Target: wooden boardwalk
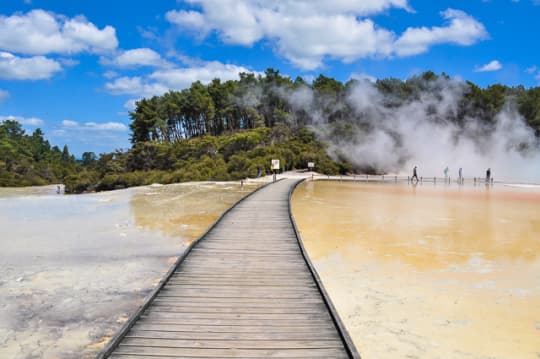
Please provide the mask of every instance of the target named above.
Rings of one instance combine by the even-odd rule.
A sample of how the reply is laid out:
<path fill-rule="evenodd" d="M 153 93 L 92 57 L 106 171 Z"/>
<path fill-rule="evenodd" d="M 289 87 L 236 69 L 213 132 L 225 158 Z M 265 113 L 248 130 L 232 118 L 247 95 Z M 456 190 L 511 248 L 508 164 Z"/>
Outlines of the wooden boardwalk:
<path fill-rule="evenodd" d="M 360 358 L 326 295 L 318 278 L 298 241 L 295 226 L 290 216 L 289 195 L 298 180 L 282 180 L 257 191 L 236 205 L 190 249 L 189 254 L 182 258 L 152 299 L 129 322 L 98 358 L 137 359 L 168 358 Z"/>

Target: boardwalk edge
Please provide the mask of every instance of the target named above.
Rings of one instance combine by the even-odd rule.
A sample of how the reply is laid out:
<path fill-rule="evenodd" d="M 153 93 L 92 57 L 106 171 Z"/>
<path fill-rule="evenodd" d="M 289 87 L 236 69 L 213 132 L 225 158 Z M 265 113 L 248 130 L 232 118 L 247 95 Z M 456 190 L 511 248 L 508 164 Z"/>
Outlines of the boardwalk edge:
<path fill-rule="evenodd" d="M 323 298 L 325 304 L 331 315 L 333 321 L 338 331 L 341 338 L 345 344 L 346 350 L 349 356 L 353 359 L 362 359 L 356 348 L 348 332 L 332 302 L 306 250 L 303 243 L 295 220 L 292 211 L 292 195 L 297 186 L 307 179 L 303 179 L 296 182 L 291 188 L 289 192 L 288 205 L 289 216 L 293 227 L 298 244 L 300 247 L 302 255 L 308 267 Z"/>
<path fill-rule="evenodd" d="M 135 311 L 103 349 L 97 354 L 96 359 L 105 359 L 110 356 L 137 321 L 151 304 L 161 290 L 167 283 L 177 269 L 197 243 L 198 244 L 207 234 L 217 226 L 224 216 L 245 200 L 260 190 L 274 183 L 275 182 L 270 182 L 261 186 L 240 199 L 220 215 L 204 233 L 194 241 L 190 243 L 154 289 L 150 295 L 146 297 L 143 304 Z M 281 181 L 282 179 L 277 180 Z"/>

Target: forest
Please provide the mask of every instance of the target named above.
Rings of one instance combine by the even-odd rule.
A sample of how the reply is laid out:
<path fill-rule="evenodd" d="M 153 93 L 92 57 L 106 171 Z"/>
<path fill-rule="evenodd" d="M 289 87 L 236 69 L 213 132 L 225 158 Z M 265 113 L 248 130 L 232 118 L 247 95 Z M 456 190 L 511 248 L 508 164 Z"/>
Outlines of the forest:
<path fill-rule="evenodd" d="M 52 146 L 44 137 L 44 133 L 38 128 L 30 135 L 26 134 L 21 125 L 17 121 L 7 120 L 0 123 L 0 187 L 32 186 L 56 183 L 62 183 L 66 177 L 76 172 L 79 167 L 74 155 L 69 153 L 68 147 L 64 146 L 62 150 L 56 146 Z"/>
<path fill-rule="evenodd" d="M 419 102 L 428 104 L 422 110 L 428 121 L 450 123 L 464 131 L 469 131 L 471 122 L 481 124 L 482 131 L 489 132 L 496 122 L 496 117 L 507 105 L 516 109 L 536 136 L 540 136 L 540 87 L 526 88 L 522 86 L 511 87 L 498 84 L 483 88 L 471 83 L 428 72 L 403 80 L 393 78 L 377 80 L 366 85 L 364 80 L 351 80 L 343 82 L 321 75 L 309 83 L 300 77 L 293 80 L 270 68 L 263 74 L 242 73 L 236 81 L 214 80 L 206 85 L 196 81 L 189 88 L 139 100 L 130 115 L 131 149 L 96 155 L 89 151 L 76 161 L 65 146 L 62 151 L 48 143 L 39 129 L 27 136 L 19 125 L 9 120 L 0 125 L 0 186 L 17 186 L 63 182 L 70 193 L 107 190 L 154 183 L 168 183 L 198 180 L 232 180 L 269 174 L 270 158 L 280 158 L 284 170 L 305 168 L 308 162 L 316 162 L 318 172 L 329 174 L 358 172 L 383 173 L 388 169 L 354 163 L 331 144 L 346 139 L 362 140 L 384 115 Z M 360 108 L 355 104 L 365 98 L 378 104 Z M 399 133 L 388 132 L 397 144 L 401 141 Z M 444 105 L 448 94 L 452 93 L 452 106 Z M 358 96 L 359 88 L 370 93 L 367 97 Z"/>

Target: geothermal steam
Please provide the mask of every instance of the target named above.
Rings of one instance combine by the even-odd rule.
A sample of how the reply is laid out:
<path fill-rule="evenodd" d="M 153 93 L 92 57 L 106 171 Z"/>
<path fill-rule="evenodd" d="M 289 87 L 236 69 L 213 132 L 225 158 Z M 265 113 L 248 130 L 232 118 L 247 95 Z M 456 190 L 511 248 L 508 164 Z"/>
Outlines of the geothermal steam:
<path fill-rule="evenodd" d="M 321 103 L 315 103 L 315 96 L 309 88 L 302 88 L 293 92 L 279 91 L 294 110 L 303 110 L 310 114 L 314 129 L 321 139 L 330 144 L 329 152 L 332 157 L 343 156 L 358 168 L 372 168 L 385 173 L 407 173 L 416 165 L 421 176 L 441 176 L 448 165 L 450 177 L 457 177 L 458 170 L 461 166 L 465 177 L 483 177 L 487 168 L 491 168 L 495 179 L 540 182 L 540 142 L 510 101 L 489 125 L 477 118 L 466 117 L 460 125 L 448 119 L 456 116 L 462 95 L 468 90 L 468 85 L 462 81 L 440 77 L 436 80 L 425 83 L 427 89 L 415 99 L 394 107 L 386 106 L 391 99 L 381 94 L 372 82 L 365 80 L 356 82 L 345 99 L 331 104 L 337 108 L 349 107 L 353 109 L 355 116 L 353 120 L 354 135 L 337 138 L 332 132 L 332 127 L 321 111 Z"/>

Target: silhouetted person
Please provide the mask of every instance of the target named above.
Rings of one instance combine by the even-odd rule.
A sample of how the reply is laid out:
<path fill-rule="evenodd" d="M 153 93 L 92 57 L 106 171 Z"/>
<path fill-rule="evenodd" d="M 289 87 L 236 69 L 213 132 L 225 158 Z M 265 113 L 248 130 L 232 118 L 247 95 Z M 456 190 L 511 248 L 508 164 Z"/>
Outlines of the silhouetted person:
<path fill-rule="evenodd" d="M 486 182 L 489 183 L 491 178 L 491 170 L 489 167 L 486 172 Z"/>
<path fill-rule="evenodd" d="M 444 170 L 444 175 L 446 179 L 448 176 L 448 172 L 449 170 L 448 165 Z"/>
<path fill-rule="evenodd" d="M 458 172 L 459 182 L 462 182 L 463 177 L 462 176 L 462 168 L 460 167 Z"/>
<path fill-rule="evenodd" d="M 417 174 L 417 166 L 414 166 L 413 170 L 413 174 L 411 178 L 411 182 L 414 179 L 416 179 L 417 182 L 419 180 Z"/>

